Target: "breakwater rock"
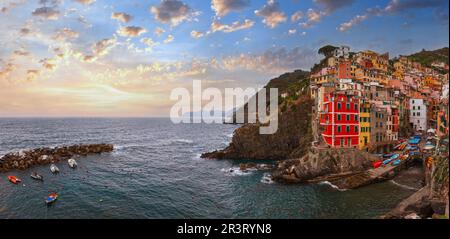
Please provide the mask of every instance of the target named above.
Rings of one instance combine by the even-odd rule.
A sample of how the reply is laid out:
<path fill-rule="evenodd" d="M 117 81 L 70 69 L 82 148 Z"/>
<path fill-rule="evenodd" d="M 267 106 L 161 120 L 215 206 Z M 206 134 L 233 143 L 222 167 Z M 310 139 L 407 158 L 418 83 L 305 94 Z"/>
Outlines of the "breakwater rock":
<path fill-rule="evenodd" d="M 307 154 L 300 158 L 288 160 L 280 161 L 273 173 L 272 176 L 275 181 L 287 183 L 308 183 L 316 181 L 326 181 L 335 180 L 359 173 L 371 168 L 372 164 L 377 158 L 365 152 L 355 149 L 339 149 L 317 148 L 311 148 Z"/>
<path fill-rule="evenodd" d="M 103 153 L 110 152 L 114 150 L 114 146 L 109 144 L 89 144 L 87 145 L 78 145 L 66 146 L 51 148 L 41 148 L 29 150 L 25 150 L 13 153 L 7 154 L 0 158 L 0 172 L 7 172 L 13 170 L 24 170 L 33 166 L 38 165 L 42 165 L 59 162 L 57 161 L 68 159 L 75 156 L 86 156 L 92 154 L 98 154 Z"/>

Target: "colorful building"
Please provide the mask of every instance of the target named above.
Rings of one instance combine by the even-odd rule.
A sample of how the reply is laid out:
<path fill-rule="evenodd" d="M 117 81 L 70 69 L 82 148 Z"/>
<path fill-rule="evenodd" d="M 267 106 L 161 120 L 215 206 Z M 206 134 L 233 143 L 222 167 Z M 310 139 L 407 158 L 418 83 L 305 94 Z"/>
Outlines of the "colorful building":
<path fill-rule="evenodd" d="M 360 150 L 367 148 L 370 143 L 370 136 L 371 130 L 370 121 L 370 112 L 371 106 L 369 102 L 365 101 L 360 103 L 360 110 L 359 115 L 360 121 L 359 146 Z"/>
<path fill-rule="evenodd" d="M 359 100 L 355 91 L 336 91 L 335 92 L 324 94 L 323 99 L 322 109 L 320 113 L 320 124 L 323 130 L 322 136 L 326 144 L 331 147 L 352 147 L 356 148 L 359 147 Z"/>
<path fill-rule="evenodd" d="M 410 100 L 410 122 L 413 126 L 414 130 L 419 131 L 426 131 L 427 129 L 427 104 L 426 106 L 424 99 L 413 98 L 411 99 Z"/>

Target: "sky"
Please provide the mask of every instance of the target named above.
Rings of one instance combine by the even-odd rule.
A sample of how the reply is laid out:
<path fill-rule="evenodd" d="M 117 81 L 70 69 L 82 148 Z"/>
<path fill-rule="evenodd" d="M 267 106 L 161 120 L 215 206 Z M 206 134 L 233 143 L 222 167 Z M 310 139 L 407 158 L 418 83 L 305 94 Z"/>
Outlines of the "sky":
<path fill-rule="evenodd" d="M 0 8 L 0 117 L 167 117 L 174 102 L 170 100 L 170 94 L 173 89 L 180 87 L 191 89 L 193 80 L 202 80 L 202 88 L 215 87 L 221 89 L 228 87 L 262 87 L 272 78 L 284 73 L 298 69 L 308 70 L 322 58 L 316 51 L 326 44 L 350 46 L 354 51 L 369 49 L 382 53 L 389 52 L 391 57 L 403 54 L 409 54 L 425 49 L 436 49 L 449 45 L 448 0 L 381 0 L 377 1 L 345 0 L 134 0 L 127 1 L 109 0 L 1 0 Z"/>

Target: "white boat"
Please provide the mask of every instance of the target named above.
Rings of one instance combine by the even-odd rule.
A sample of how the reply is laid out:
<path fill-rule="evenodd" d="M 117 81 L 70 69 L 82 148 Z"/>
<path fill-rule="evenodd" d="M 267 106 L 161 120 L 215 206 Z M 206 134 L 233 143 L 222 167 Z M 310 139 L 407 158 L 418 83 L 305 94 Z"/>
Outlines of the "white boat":
<path fill-rule="evenodd" d="M 75 159 L 72 158 L 68 160 L 68 163 L 71 168 L 73 168 L 77 167 L 77 161 L 76 163 Z"/>
<path fill-rule="evenodd" d="M 54 164 L 51 164 L 50 169 L 52 173 L 58 173 L 59 172 L 59 168 Z"/>

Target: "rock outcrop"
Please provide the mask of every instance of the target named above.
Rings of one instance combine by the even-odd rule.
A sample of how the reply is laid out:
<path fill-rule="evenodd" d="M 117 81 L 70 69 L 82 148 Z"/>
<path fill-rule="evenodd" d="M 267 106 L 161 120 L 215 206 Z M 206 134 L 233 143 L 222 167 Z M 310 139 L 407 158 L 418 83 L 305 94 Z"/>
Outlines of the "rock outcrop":
<path fill-rule="evenodd" d="M 267 159 L 278 160 L 292 158 L 305 153 L 312 143 L 311 117 L 313 102 L 309 94 L 309 72 L 299 71 L 293 72 L 284 74 L 277 78 L 271 80 L 266 86 L 266 88 L 278 88 L 280 94 L 285 96 L 279 98 L 278 130 L 275 134 L 269 135 L 263 135 L 259 133 L 260 124 L 245 124 L 234 132 L 233 139 L 229 146 L 225 149 L 203 154 L 201 158 L 214 159 L 245 159 L 254 160 Z M 247 104 L 236 112 L 242 111 L 247 112 Z M 254 96 L 248 102 L 256 101 Z M 245 120 L 247 117 L 247 113 L 245 113 Z"/>
<path fill-rule="evenodd" d="M 311 128 L 311 114 L 312 100 L 307 96 L 302 96 L 288 109 L 279 115 L 279 121 L 278 130 L 275 134 L 269 135 L 260 135 L 259 130 L 260 124 L 246 124 L 236 130 L 229 146 L 223 150 L 203 154 L 201 158 L 218 159 L 270 159 L 277 160 L 290 158 L 291 153 L 301 154 L 305 152 L 311 144 L 312 139 Z"/>
<path fill-rule="evenodd" d="M 339 149 L 317 148 L 312 147 L 307 154 L 300 158 L 282 161 L 279 162 L 276 169 L 272 174 L 273 180 L 280 182 L 291 183 L 307 183 L 315 180 L 322 181 L 326 181 L 331 178 L 335 180 L 341 177 L 347 177 L 356 174 L 372 167 L 372 162 L 377 160 L 375 157 L 365 152 L 355 149 Z"/>
<path fill-rule="evenodd" d="M 57 162 L 61 160 L 68 159 L 75 156 L 86 156 L 90 154 L 97 154 L 114 151 L 114 146 L 109 144 L 90 144 L 88 145 L 79 145 L 67 146 L 51 148 L 41 148 L 30 150 L 26 150 L 14 153 L 7 154 L 0 158 L 0 172 L 7 172 L 13 170 L 24 170 L 33 166 L 38 165 L 43 165 Z"/>

